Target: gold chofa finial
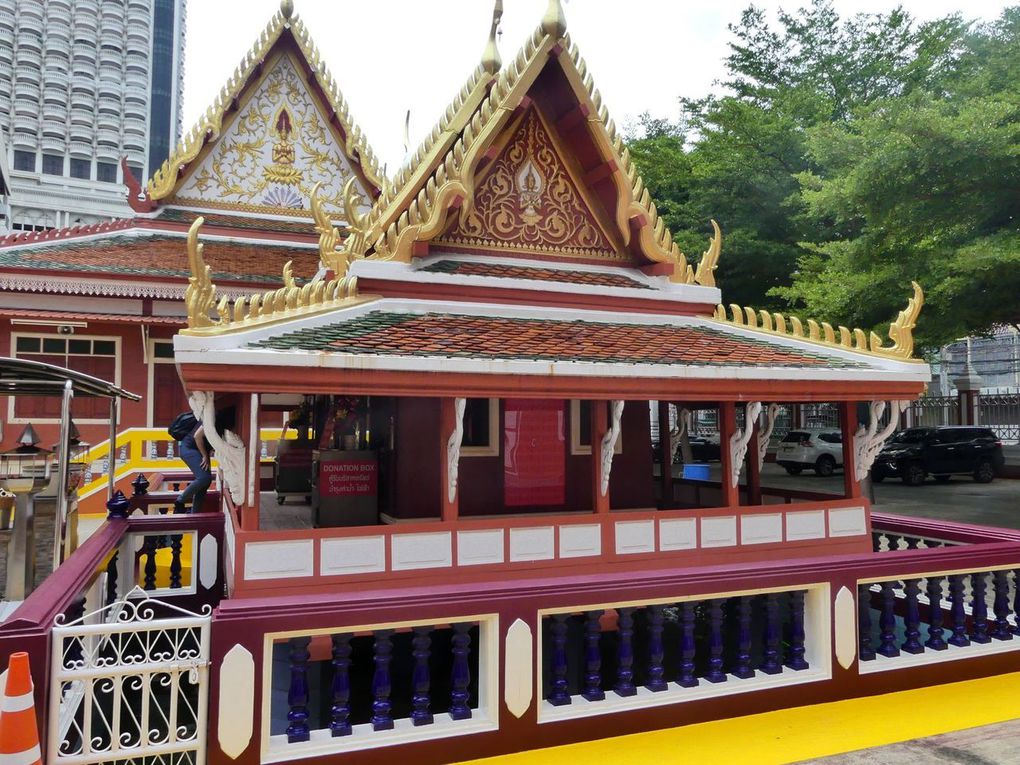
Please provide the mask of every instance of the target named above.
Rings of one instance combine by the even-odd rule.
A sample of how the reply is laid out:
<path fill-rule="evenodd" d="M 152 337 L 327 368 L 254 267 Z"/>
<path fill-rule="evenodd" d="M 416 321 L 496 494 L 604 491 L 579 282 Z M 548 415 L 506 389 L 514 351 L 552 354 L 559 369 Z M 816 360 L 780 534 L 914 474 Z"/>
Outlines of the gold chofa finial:
<path fill-rule="evenodd" d="M 541 27 L 546 34 L 557 39 L 563 37 L 566 32 L 566 20 L 560 0 L 549 0 L 548 6 L 542 21 Z"/>
<path fill-rule="evenodd" d="M 294 5 L 293 0 L 281 0 L 280 10 L 285 20 L 289 20 L 292 16 L 294 11 Z"/>
<path fill-rule="evenodd" d="M 721 251 L 722 237 L 720 229 L 715 220 L 711 220 L 714 234 L 707 251 L 703 254 L 702 259 L 697 268 L 695 279 L 696 283 L 703 286 L 716 287 L 714 274 Z"/>
<path fill-rule="evenodd" d="M 503 11 L 503 4 L 502 0 L 495 0 L 489 37 L 483 53 L 481 64 L 483 69 L 490 74 L 496 74 L 499 70 L 501 66 L 501 59 L 497 45 L 497 34 Z"/>
<path fill-rule="evenodd" d="M 187 239 L 187 252 L 191 274 L 185 294 L 185 299 L 189 328 L 209 327 L 213 324 L 210 314 L 215 298 L 216 288 L 211 279 L 211 271 L 209 266 L 205 264 L 203 256 L 203 246 L 198 240 L 200 230 L 205 218 L 198 216 L 190 228 Z"/>

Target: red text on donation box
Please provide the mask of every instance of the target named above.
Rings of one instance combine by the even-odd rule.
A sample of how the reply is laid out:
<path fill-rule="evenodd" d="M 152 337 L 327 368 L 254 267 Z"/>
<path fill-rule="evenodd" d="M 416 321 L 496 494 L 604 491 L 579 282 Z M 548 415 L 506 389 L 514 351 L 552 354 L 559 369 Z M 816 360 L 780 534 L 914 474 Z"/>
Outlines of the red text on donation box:
<path fill-rule="evenodd" d="M 378 477 L 378 462 L 371 460 L 362 460 L 358 461 L 330 462 L 321 463 L 319 471 L 319 496 L 328 497 L 371 496 L 377 495 Z"/>

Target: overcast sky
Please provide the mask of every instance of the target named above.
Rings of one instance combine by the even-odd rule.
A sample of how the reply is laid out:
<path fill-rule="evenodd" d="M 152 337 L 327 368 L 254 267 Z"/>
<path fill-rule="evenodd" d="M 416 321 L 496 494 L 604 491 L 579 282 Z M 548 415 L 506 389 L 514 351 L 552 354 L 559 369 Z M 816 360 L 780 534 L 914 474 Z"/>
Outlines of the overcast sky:
<path fill-rule="evenodd" d="M 368 140 L 391 174 L 404 157 L 404 117 L 409 108 L 411 147 L 417 145 L 478 62 L 487 37 L 493 2 L 480 0 L 295 0 L 296 12 L 303 18 Z M 729 38 L 727 23 L 736 21 L 749 0 L 568 0 L 564 6 L 571 38 L 578 44 L 611 115 L 621 127 L 644 111 L 674 119 L 678 114 L 677 97 L 705 95 L 720 76 Z M 184 129 L 188 131 L 214 98 L 279 5 L 279 0 L 192 0 L 187 7 L 184 112 Z M 505 0 L 500 50 L 505 61 L 511 59 L 540 20 L 548 0 Z M 993 19 L 1010 3 L 990 0 L 903 0 L 902 5 L 920 20 L 962 11 L 968 19 Z M 896 4 L 877 0 L 835 0 L 841 14 L 888 11 Z M 808 0 L 756 0 L 759 7 L 794 9 Z"/>

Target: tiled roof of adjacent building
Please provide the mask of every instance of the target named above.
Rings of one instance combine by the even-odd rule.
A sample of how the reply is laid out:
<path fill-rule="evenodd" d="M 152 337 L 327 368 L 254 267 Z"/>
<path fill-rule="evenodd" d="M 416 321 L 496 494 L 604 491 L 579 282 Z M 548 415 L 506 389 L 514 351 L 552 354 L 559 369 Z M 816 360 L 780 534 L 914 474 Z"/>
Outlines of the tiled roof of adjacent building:
<path fill-rule="evenodd" d="M 323 351 L 348 354 L 409 355 L 485 359 L 562 361 L 644 364 L 720 366 L 861 368 L 865 365 L 833 355 L 797 349 L 763 339 L 752 339 L 719 329 L 697 325 L 648 325 L 431 313 L 421 314 L 375 311 L 341 323 L 297 330 L 254 343 L 248 347 L 287 350 Z"/>
<path fill-rule="evenodd" d="M 185 240 L 181 235 L 134 236 L 117 234 L 100 238 L 68 239 L 43 246 L 0 248 L 0 267 L 138 276 L 157 276 L 183 278 L 190 276 Z M 249 282 L 275 284 L 281 281 L 282 265 L 289 260 L 294 260 L 294 274 L 308 279 L 317 271 L 319 259 L 317 248 L 300 248 L 208 239 L 204 244 L 204 255 L 213 272 L 213 278 L 220 281 Z"/>
<path fill-rule="evenodd" d="M 234 215 L 169 207 L 161 210 L 156 217 L 157 221 L 179 222 L 190 226 L 198 216 L 203 217 L 207 226 L 228 228 L 237 230 L 306 235 L 310 238 L 318 238 L 311 218 L 306 221 L 291 221 L 262 217 Z"/>
<path fill-rule="evenodd" d="M 423 271 L 434 273 L 547 281 L 598 286 L 650 289 L 646 284 L 621 274 L 589 271 L 557 269 L 498 263 L 486 263 L 474 261 L 448 260 L 440 260 L 421 269 Z"/>

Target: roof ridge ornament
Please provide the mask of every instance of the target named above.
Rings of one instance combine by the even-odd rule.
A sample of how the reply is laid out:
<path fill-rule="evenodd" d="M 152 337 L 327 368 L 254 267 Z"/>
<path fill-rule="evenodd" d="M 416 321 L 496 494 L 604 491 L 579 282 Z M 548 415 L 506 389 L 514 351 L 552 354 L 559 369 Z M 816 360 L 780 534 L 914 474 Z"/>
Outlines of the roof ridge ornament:
<path fill-rule="evenodd" d="M 294 12 L 294 5 L 293 0 L 281 0 L 280 7 L 280 11 L 285 21 L 289 21 L 292 17 Z"/>
<path fill-rule="evenodd" d="M 320 259 L 325 267 L 333 272 L 336 278 L 344 277 L 347 272 L 350 260 L 363 257 L 366 249 L 365 242 L 365 216 L 358 210 L 358 194 L 355 184 L 355 178 L 351 177 L 344 186 L 343 193 L 344 214 L 348 224 L 348 238 L 342 242 L 340 231 L 334 227 L 319 195 L 322 183 L 317 183 L 313 188 L 311 198 L 311 208 L 315 224 L 315 230 L 320 234 L 319 245 Z"/>
<path fill-rule="evenodd" d="M 563 9 L 560 0 L 550 0 L 547 9 L 542 19 L 541 26 L 542 30 L 548 35 L 556 39 L 562 38 L 565 35 L 567 26 Z"/>
<path fill-rule="evenodd" d="M 789 316 L 789 326 L 785 315 L 731 304 L 729 318 L 725 306 L 719 304 L 714 315 L 715 320 L 775 335 L 783 335 L 813 342 L 905 361 L 923 361 L 914 357 L 914 345 L 913 330 L 924 302 L 923 289 L 915 282 L 911 282 L 914 292 L 906 307 L 891 324 L 888 333 L 894 344 L 886 348 L 877 333 L 871 332 L 869 337 L 860 327 L 851 330 L 844 326 L 836 328 L 826 322 L 820 323 L 813 319 L 807 319 L 807 333 L 805 334 L 804 323 L 797 316 Z"/>
<path fill-rule="evenodd" d="M 488 73 L 494 75 L 498 73 L 502 65 L 502 61 L 497 44 L 497 36 L 503 12 L 503 0 L 495 0 L 492 16 L 492 21 L 488 40 L 484 50 L 481 62 L 482 69 Z"/>
<path fill-rule="evenodd" d="M 714 272 L 717 267 L 721 251 L 722 237 L 720 228 L 715 220 L 711 219 L 714 235 L 710 241 L 709 248 L 705 251 L 694 275 L 694 281 L 701 286 L 716 287 Z"/>

